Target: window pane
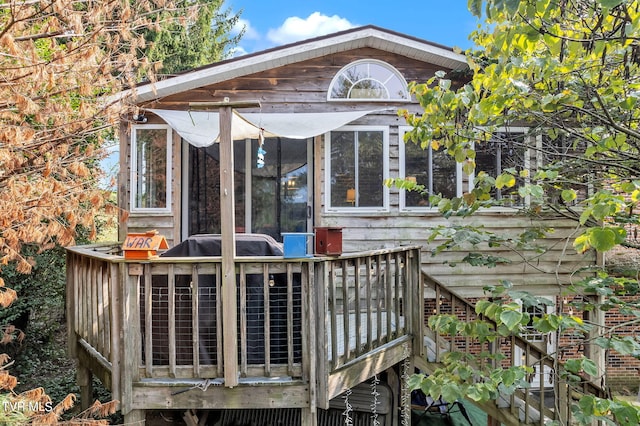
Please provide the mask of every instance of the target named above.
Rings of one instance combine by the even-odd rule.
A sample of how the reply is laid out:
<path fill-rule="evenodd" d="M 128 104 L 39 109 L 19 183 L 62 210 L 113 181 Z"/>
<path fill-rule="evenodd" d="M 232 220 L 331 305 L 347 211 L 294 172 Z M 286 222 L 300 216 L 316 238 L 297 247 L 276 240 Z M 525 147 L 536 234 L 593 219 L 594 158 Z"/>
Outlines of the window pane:
<path fill-rule="evenodd" d="M 383 150 L 383 133 L 379 131 L 361 131 L 357 133 L 358 151 L 358 179 L 357 192 L 358 206 L 363 207 L 378 207 L 383 206 L 383 181 L 384 177 Z"/>
<path fill-rule="evenodd" d="M 456 188 L 457 170 L 455 160 L 444 151 L 434 151 L 427 148 L 422 150 L 421 146 L 412 142 L 409 142 L 404 145 L 405 149 L 405 176 L 409 179 L 415 179 L 417 184 L 424 186 L 424 192 L 410 191 L 406 191 L 405 196 L 405 205 L 408 207 L 422 207 L 430 205 L 429 200 L 430 194 L 440 194 L 445 197 L 452 198 L 456 196 Z"/>
<path fill-rule="evenodd" d="M 208 147 L 198 148 L 189 145 L 189 189 L 188 193 L 189 211 L 189 235 L 201 233 L 221 233 L 220 198 L 220 165 L 219 144 L 217 143 Z M 244 232 L 245 224 L 245 152 L 244 141 L 234 141 L 235 224 L 237 232 Z"/>
<path fill-rule="evenodd" d="M 266 138 L 263 147 L 266 152 L 265 157 L 265 165 L 261 168 L 257 168 L 256 161 L 252 161 L 252 232 L 268 234 L 278 241 L 282 241 L 282 232 L 305 232 L 307 228 L 306 218 L 307 214 L 307 141 L 279 138 Z M 257 140 L 252 140 L 252 155 L 256 155 L 258 144 Z"/>
<path fill-rule="evenodd" d="M 279 170 L 280 166 L 278 158 L 278 139 L 274 138 L 266 138 L 262 149 L 266 150 L 264 167 L 257 168 L 257 161 L 252 161 L 251 192 L 252 214 L 252 232 L 270 235 L 276 239 L 280 238 L 280 231 L 278 221 L 278 200 L 276 195 L 278 191 Z M 258 140 L 252 140 L 251 150 L 252 154 L 257 156 Z"/>
<path fill-rule="evenodd" d="M 349 91 L 353 83 L 343 76 L 339 76 L 337 80 L 332 87 L 331 98 L 336 99 L 347 99 Z"/>
<path fill-rule="evenodd" d="M 454 198 L 457 194 L 457 187 L 456 183 L 457 179 L 457 165 L 455 159 L 449 155 L 443 150 L 438 151 L 432 151 L 433 162 L 432 166 L 433 180 L 433 194 L 440 194 L 447 198 Z"/>
<path fill-rule="evenodd" d="M 151 129 L 137 128 L 136 133 L 135 153 L 136 157 L 137 174 L 136 189 L 135 208 L 167 208 L 167 129 Z"/>
<path fill-rule="evenodd" d="M 355 176 L 355 132 L 347 131 L 335 131 L 331 133 L 331 157 L 330 161 L 331 173 L 331 206 L 336 207 L 351 207 L 356 205 Z"/>
<path fill-rule="evenodd" d="M 330 157 L 331 179 L 330 202 L 332 207 L 382 207 L 384 202 L 383 195 L 384 161 L 383 153 L 384 145 L 383 131 L 337 131 L 331 133 L 331 152 Z"/>
<path fill-rule="evenodd" d="M 365 79 L 356 83 L 352 88 L 349 94 L 349 98 L 362 99 L 388 99 L 389 97 L 385 88 L 383 85 L 376 81 L 371 79 Z"/>
<path fill-rule="evenodd" d="M 424 186 L 425 190 L 423 193 L 416 191 L 405 191 L 405 203 L 406 207 L 429 206 L 429 197 L 428 193 L 429 187 L 429 149 L 422 149 L 419 145 L 412 142 L 408 142 L 404 144 L 405 152 L 405 177 L 408 179 L 414 179 L 417 184 Z"/>
<path fill-rule="evenodd" d="M 476 173 L 483 171 L 495 178 L 510 168 L 516 178 L 516 185 L 510 188 L 504 188 L 500 190 L 493 190 L 492 195 L 499 200 L 505 200 L 506 205 L 522 204 L 523 200 L 518 195 L 518 187 L 524 184 L 524 180 L 520 176 L 520 172 L 524 170 L 526 149 L 525 142 L 525 135 L 521 133 L 517 133 L 497 132 L 488 143 L 476 144 Z"/>
<path fill-rule="evenodd" d="M 394 76 L 386 83 L 386 87 L 390 98 L 393 99 L 408 99 L 407 88 L 406 84 L 398 78 Z"/>
<path fill-rule="evenodd" d="M 350 99 L 355 100 L 360 99 L 364 100 L 371 99 L 408 99 L 407 84 L 397 70 L 387 64 L 380 63 L 373 61 L 359 61 L 342 70 L 334 78 L 330 87 L 329 99 Z"/>

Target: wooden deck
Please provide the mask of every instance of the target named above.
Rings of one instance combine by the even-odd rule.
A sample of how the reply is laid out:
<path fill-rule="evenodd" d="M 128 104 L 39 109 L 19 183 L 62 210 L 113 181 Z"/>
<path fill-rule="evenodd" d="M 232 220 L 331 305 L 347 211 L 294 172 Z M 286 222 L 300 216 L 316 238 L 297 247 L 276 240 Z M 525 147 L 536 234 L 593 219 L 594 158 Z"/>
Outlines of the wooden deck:
<path fill-rule="evenodd" d="M 236 295 L 230 301 L 221 287 L 221 257 L 161 257 L 146 261 L 125 260 L 116 246 L 86 246 L 69 248 L 67 260 L 67 304 L 70 354 L 79 360 L 79 377 L 84 397 L 90 392 L 90 377 L 95 374 L 111 391 L 127 420 L 136 420 L 148 409 L 173 409 L 188 410 L 238 408 L 296 408 L 301 410 L 302 425 L 313 424 L 317 408 L 327 409 L 332 398 L 407 359 L 423 344 L 422 330 L 423 310 L 419 247 L 404 247 L 330 257 L 287 259 L 280 257 L 239 257 L 235 259 Z M 222 314 L 225 302 L 237 305 L 238 319 L 230 323 Z M 236 332 L 237 348 L 224 347 L 224 337 L 230 328 Z M 238 376 L 238 385 L 227 386 L 224 379 Z"/>

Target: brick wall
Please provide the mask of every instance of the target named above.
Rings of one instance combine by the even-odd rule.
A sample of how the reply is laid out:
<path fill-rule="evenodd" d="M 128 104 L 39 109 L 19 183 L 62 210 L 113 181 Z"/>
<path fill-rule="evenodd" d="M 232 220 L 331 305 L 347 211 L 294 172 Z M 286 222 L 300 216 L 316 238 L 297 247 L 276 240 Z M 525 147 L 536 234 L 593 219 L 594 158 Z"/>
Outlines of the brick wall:
<path fill-rule="evenodd" d="M 630 356 L 624 356 L 612 349 L 606 352 L 606 384 L 614 390 L 636 394 L 640 385 L 640 360 Z M 581 356 L 585 353 L 585 346 L 588 342 L 587 337 L 582 333 L 576 331 L 562 334 L 558 340 L 557 355 L 564 361 Z M 640 336 L 640 324 L 632 322 L 636 317 L 632 315 L 625 315 L 615 308 L 606 312 L 605 319 L 607 328 L 616 327 L 616 334 L 635 336 Z M 585 313 L 577 311 L 567 299 L 558 296 L 555 306 L 559 306 L 563 315 L 574 315 L 582 318 L 586 321 L 589 316 Z M 468 350 L 472 353 L 477 353 L 487 348 L 482 348 L 475 342 L 469 345 L 463 338 L 455 338 L 456 345 L 460 351 Z M 426 325 L 427 318 L 435 313 L 435 301 L 426 299 L 424 304 Z M 449 301 L 441 301 L 439 309 L 442 314 L 451 314 L 451 307 Z M 466 318 L 464 312 L 457 307 L 455 314 L 460 319 Z M 475 303 L 478 299 L 469 298 L 469 303 Z M 469 318 L 473 320 L 477 317 L 473 315 Z M 548 336 L 550 340 L 555 336 Z"/>

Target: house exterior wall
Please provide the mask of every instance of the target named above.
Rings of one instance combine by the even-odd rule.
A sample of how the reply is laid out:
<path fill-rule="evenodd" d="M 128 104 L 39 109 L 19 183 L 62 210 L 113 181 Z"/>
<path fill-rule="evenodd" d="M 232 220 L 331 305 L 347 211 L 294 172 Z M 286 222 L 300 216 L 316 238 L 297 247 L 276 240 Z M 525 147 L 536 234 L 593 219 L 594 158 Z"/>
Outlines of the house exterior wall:
<path fill-rule="evenodd" d="M 369 213 L 327 211 L 324 194 L 324 152 L 325 136 L 316 137 L 314 150 L 315 200 L 314 226 L 343 227 L 343 251 L 354 251 L 419 243 L 424 245 L 423 269 L 440 281 L 468 296 L 483 296 L 483 286 L 497 284 L 504 279 L 541 294 L 559 294 L 563 286 L 568 284 L 579 267 L 594 259 L 576 255 L 567 239 L 571 239 L 575 224 L 569 221 L 546 218 L 537 221 L 514 215 L 512 211 L 501 209 L 478 213 L 466 222 L 483 226 L 500 234 L 515 234 L 531 226 L 553 227 L 555 231 L 547 242 L 551 249 L 543 255 L 532 253 L 529 260 L 507 249 L 484 249 L 510 261 L 495 268 L 473 267 L 459 262 L 469 251 L 443 253 L 433 258 L 428 251 L 433 247 L 426 243 L 431 229 L 440 225 L 448 226 L 461 220 L 444 220 L 437 211 L 402 211 L 400 207 L 400 193 L 396 188 L 390 188 L 388 211 Z M 399 177 L 400 165 L 400 128 L 407 124 L 396 114 L 399 108 L 420 112 L 418 103 L 327 101 L 327 91 L 334 75 L 351 62 L 365 58 L 383 61 L 395 67 L 407 81 L 426 81 L 440 68 L 422 62 L 370 48 L 364 48 L 356 51 L 338 53 L 317 59 L 291 64 L 170 96 L 139 107 L 170 109 L 187 109 L 190 102 L 215 102 L 227 97 L 233 102 L 257 100 L 262 104 L 259 109 L 244 109 L 240 112 L 328 112 L 332 111 L 386 109 L 362 118 L 351 124 L 362 125 L 389 126 L 389 177 Z M 180 241 L 181 208 L 182 174 L 181 144 L 179 136 L 174 131 L 172 186 L 172 214 L 130 214 L 122 233 L 156 229 L 173 244 Z M 121 187 L 121 206 L 129 207 L 128 169 L 123 168 Z M 125 125 L 121 164 L 130 164 L 130 139 Z M 151 114 L 148 123 L 162 122 Z"/>

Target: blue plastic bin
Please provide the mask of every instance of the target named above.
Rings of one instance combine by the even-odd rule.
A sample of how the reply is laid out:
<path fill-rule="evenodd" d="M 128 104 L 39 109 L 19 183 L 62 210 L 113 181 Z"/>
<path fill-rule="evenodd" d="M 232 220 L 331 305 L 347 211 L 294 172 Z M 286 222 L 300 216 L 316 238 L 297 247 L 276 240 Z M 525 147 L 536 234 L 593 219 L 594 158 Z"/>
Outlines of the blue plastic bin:
<path fill-rule="evenodd" d="M 315 235 L 312 233 L 282 233 L 283 239 L 283 253 L 284 258 L 297 258 L 312 257 L 312 254 L 308 254 L 308 248 L 307 237 Z"/>

